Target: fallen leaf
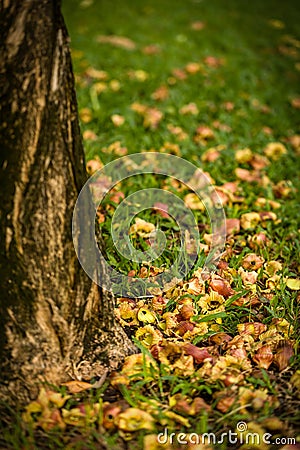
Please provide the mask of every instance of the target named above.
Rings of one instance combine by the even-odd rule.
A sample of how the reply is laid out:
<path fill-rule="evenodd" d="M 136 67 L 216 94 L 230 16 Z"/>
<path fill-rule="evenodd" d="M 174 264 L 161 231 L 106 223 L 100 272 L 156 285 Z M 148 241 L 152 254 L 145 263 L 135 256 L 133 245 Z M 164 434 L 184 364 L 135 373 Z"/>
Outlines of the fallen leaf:
<path fill-rule="evenodd" d="M 209 285 L 213 290 L 217 292 L 221 295 L 225 297 L 229 297 L 229 296 L 234 294 L 234 292 L 229 283 L 225 280 L 220 277 L 221 278 L 214 278 L 210 281 Z"/>
<path fill-rule="evenodd" d="M 153 206 L 154 211 L 162 217 L 165 218 L 170 218 L 170 216 L 167 211 L 168 211 L 168 205 L 160 202 L 155 202 Z"/>
<path fill-rule="evenodd" d="M 197 105 L 194 103 L 189 103 L 189 104 L 182 106 L 179 111 L 180 114 L 185 115 L 191 114 L 192 115 L 197 115 L 199 112 Z"/>
<path fill-rule="evenodd" d="M 88 108 L 83 108 L 79 110 L 79 116 L 81 120 L 83 123 L 87 123 L 91 122 L 92 118 L 93 118 L 92 111 Z"/>
<path fill-rule="evenodd" d="M 92 159 L 87 162 L 86 167 L 88 174 L 91 175 L 98 171 L 99 170 L 103 167 L 103 163 L 99 160 L 101 159 Z"/>
<path fill-rule="evenodd" d="M 92 388 L 93 386 L 92 384 L 85 382 L 77 380 L 73 380 L 68 382 L 62 384 L 62 385 L 67 387 L 69 392 L 73 394 L 81 392 Z"/>
<path fill-rule="evenodd" d="M 163 101 L 169 98 L 169 89 L 166 85 L 162 85 L 154 91 L 151 96 L 154 100 L 159 101 Z"/>
<path fill-rule="evenodd" d="M 187 355 L 191 355 L 192 356 L 196 363 L 201 363 L 206 360 L 212 360 L 212 355 L 208 352 L 207 348 L 200 348 L 190 343 L 186 343 L 183 347 Z"/>
<path fill-rule="evenodd" d="M 106 403 L 106 401 L 103 405 L 103 409 L 102 424 L 106 430 L 111 430 L 117 427 L 115 421 L 117 416 L 122 412 L 130 406 L 123 400 L 120 401 L 111 403 Z"/>
<path fill-rule="evenodd" d="M 83 139 L 85 140 L 89 140 L 94 141 L 98 139 L 98 137 L 96 133 L 91 130 L 85 130 L 83 133 Z"/>
<path fill-rule="evenodd" d="M 239 164 L 243 164 L 248 163 L 253 159 L 253 155 L 252 151 L 248 148 L 244 148 L 246 149 L 237 150 L 235 154 L 235 159 Z"/>
<path fill-rule="evenodd" d="M 300 97 L 296 97 L 292 99 L 291 98 L 291 103 L 292 107 L 294 107 L 296 109 L 300 109 Z"/>
<path fill-rule="evenodd" d="M 128 38 L 123 36 L 111 35 L 99 35 L 96 40 L 100 43 L 106 43 L 110 44 L 114 46 L 123 48 L 127 50 L 133 50 L 137 47 L 134 41 Z"/>

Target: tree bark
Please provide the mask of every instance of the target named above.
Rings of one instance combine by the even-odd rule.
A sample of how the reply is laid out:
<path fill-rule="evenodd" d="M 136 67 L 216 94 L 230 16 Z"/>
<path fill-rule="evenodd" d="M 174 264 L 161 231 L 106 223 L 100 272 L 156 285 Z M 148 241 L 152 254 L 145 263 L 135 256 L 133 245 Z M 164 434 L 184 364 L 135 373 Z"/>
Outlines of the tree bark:
<path fill-rule="evenodd" d="M 66 28 L 62 17 L 59 0 L 2 0 L 1 27 L 2 34 L 0 68 L 1 115 L 0 206 L 0 277 L 1 281 L 0 306 L 0 360 L 2 367 L 0 373 L 1 397 L 13 401 L 25 402 L 35 396 L 40 381 L 58 384 L 70 377 L 87 379 L 102 375 L 105 368 L 116 368 L 125 355 L 134 349 L 123 331 L 114 320 L 113 312 L 114 304 L 112 295 L 93 284 L 80 267 L 73 247 L 71 224 L 74 206 L 79 192 L 86 180 L 84 155 L 79 127 L 73 75 Z"/>

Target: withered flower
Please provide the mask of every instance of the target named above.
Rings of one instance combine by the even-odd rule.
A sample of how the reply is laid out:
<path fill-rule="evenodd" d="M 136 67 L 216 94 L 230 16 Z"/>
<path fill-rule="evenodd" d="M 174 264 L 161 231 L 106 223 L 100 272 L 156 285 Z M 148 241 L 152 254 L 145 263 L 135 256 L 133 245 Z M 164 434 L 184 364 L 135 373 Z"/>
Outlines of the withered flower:
<path fill-rule="evenodd" d="M 274 357 L 271 346 L 269 345 L 265 345 L 261 347 L 260 347 L 256 353 L 252 358 L 255 363 L 257 363 L 258 367 L 262 368 L 267 370 L 269 368 L 273 361 Z"/>
<path fill-rule="evenodd" d="M 286 148 L 282 143 L 278 142 L 272 142 L 274 143 L 270 143 L 265 147 L 264 152 L 267 157 L 275 161 L 279 159 L 281 156 L 287 153 L 287 149 Z"/>
<path fill-rule="evenodd" d="M 158 358 L 160 362 L 166 366 L 166 369 L 174 371 L 175 374 L 188 376 L 194 374 L 194 369 L 193 358 L 191 355 L 187 355 L 181 343 L 173 342 L 166 342 L 158 348 Z"/>
<path fill-rule="evenodd" d="M 140 341 L 144 345 L 147 347 L 150 347 L 159 343 L 162 341 L 163 337 L 161 332 L 150 325 L 146 325 L 146 326 L 138 328 L 135 335 L 136 339 Z"/>
<path fill-rule="evenodd" d="M 234 292 L 229 283 L 224 279 L 220 277 L 216 276 L 214 276 L 210 282 L 209 285 L 211 288 L 219 294 L 225 297 L 228 297 L 234 294 Z"/>
<path fill-rule="evenodd" d="M 254 249 L 261 248 L 270 244 L 270 240 L 267 237 L 265 233 L 261 232 L 259 233 L 248 237 L 249 248 Z"/>
<path fill-rule="evenodd" d="M 267 330 L 267 326 L 266 325 L 259 322 L 247 322 L 249 323 L 238 324 L 237 327 L 239 334 L 248 334 L 256 338 L 260 336 L 260 334 L 266 331 Z"/>
<path fill-rule="evenodd" d="M 259 214 L 255 212 L 252 212 L 248 213 L 242 214 L 241 219 L 241 225 L 242 229 L 246 230 L 253 229 L 256 227 L 261 220 L 261 218 Z"/>
<path fill-rule="evenodd" d="M 188 321 L 181 321 L 178 326 L 176 331 L 180 336 L 184 336 L 187 333 L 193 331 L 195 325 Z"/>
<path fill-rule="evenodd" d="M 212 360 L 212 355 L 208 352 L 207 348 L 200 348 L 190 343 L 187 343 L 183 345 L 184 350 L 187 355 L 191 355 L 194 359 L 196 363 L 201 363 L 206 360 Z"/>
<path fill-rule="evenodd" d="M 248 253 L 242 260 L 242 267 L 247 270 L 257 270 L 261 268 L 264 262 L 264 258 L 263 258 L 259 256 L 254 253 Z"/>

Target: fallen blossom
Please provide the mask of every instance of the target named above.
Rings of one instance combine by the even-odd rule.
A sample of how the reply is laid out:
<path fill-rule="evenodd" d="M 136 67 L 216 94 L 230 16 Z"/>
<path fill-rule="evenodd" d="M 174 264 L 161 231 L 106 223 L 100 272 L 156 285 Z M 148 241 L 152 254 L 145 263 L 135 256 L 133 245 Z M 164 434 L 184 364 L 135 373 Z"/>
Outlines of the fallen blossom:
<path fill-rule="evenodd" d="M 253 156 L 253 155 L 252 151 L 248 148 L 244 148 L 246 149 L 237 150 L 235 154 L 235 159 L 239 164 L 243 164 L 248 163 L 252 160 Z"/>
<path fill-rule="evenodd" d="M 154 91 L 151 96 L 154 100 L 159 101 L 163 101 L 169 98 L 169 89 L 166 85 L 162 85 Z"/>
<path fill-rule="evenodd" d="M 140 409 L 136 408 L 128 408 L 122 412 L 116 417 L 115 421 L 117 425 L 118 429 L 127 432 L 134 432 L 141 429 L 152 430 L 154 429 L 154 418 L 148 413 Z"/>
<path fill-rule="evenodd" d="M 245 271 L 241 266 L 238 270 L 238 274 L 241 276 L 242 280 L 244 286 L 250 285 L 254 285 L 257 281 L 258 275 L 256 271 Z"/>
<path fill-rule="evenodd" d="M 273 361 L 274 357 L 271 346 L 269 345 L 265 345 L 261 347 L 260 347 L 253 357 L 252 358 L 255 363 L 257 363 L 258 367 L 262 368 L 267 370 L 269 368 Z"/>
<path fill-rule="evenodd" d="M 272 160 L 276 161 L 276 160 L 280 159 L 281 156 L 287 153 L 287 149 L 286 148 L 282 143 L 278 142 L 272 142 L 274 143 L 270 143 L 265 147 L 264 152 L 266 156 Z"/>
<path fill-rule="evenodd" d="M 150 237 L 151 233 L 156 230 L 155 229 L 155 225 L 144 220 L 136 217 L 135 222 L 129 229 L 129 234 L 136 234 L 140 236 L 145 238 Z"/>
<path fill-rule="evenodd" d="M 240 219 L 234 218 L 230 218 L 232 219 L 226 219 L 226 235 L 229 236 L 233 234 L 239 233 L 240 229 Z"/>
<path fill-rule="evenodd" d="M 197 194 L 192 193 L 188 193 L 184 198 L 184 202 L 187 208 L 194 210 L 205 211 L 205 206 L 201 199 L 199 198 Z"/>
<path fill-rule="evenodd" d="M 124 124 L 125 120 L 124 116 L 118 114 L 114 114 L 111 116 L 111 120 L 114 125 L 114 126 L 118 127 Z"/>
<path fill-rule="evenodd" d="M 249 270 L 251 269 L 256 271 L 257 270 L 262 267 L 265 259 L 253 253 L 250 253 L 243 257 L 242 262 L 242 267 L 247 270 Z"/>
<path fill-rule="evenodd" d="M 246 230 L 254 229 L 258 224 L 261 220 L 261 218 L 259 214 L 255 212 L 252 212 L 248 213 L 242 214 L 240 221 L 242 230 L 243 229 Z"/>
<path fill-rule="evenodd" d="M 194 103 L 190 103 L 186 105 L 185 105 L 180 108 L 179 113 L 183 115 L 191 114 L 193 115 L 197 115 L 199 112 L 197 105 Z"/>

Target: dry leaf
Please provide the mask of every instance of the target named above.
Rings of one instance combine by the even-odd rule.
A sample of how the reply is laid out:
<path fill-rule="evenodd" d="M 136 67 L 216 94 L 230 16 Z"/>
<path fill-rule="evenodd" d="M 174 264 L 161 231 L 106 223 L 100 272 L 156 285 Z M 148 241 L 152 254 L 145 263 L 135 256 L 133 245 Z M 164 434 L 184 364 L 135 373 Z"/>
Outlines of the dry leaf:
<path fill-rule="evenodd" d="M 111 116 L 111 120 L 114 125 L 114 126 L 118 127 L 124 124 L 125 120 L 124 116 L 118 114 L 114 114 Z"/>
<path fill-rule="evenodd" d="M 97 42 L 102 43 L 107 43 L 117 47 L 120 47 L 129 50 L 133 50 L 137 47 L 134 41 L 128 38 L 123 36 L 110 35 L 108 36 L 104 35 L 100 35 L 98 36 L 97 37 Z"/>
<path fill-rule="evenodd" d="M 215 277 L 210 281 L 209 285 L 213 290 L 217 292 L 221 295 L 225 297 L 229 297 L 229 296 L 234 294 L 234 292 L 229 283 L 225 280 L 221 278 L 222 277 L 216 278 Z"/>
<path fill-rule="evenodd" d="M 81 392 L 89 389 L 93 387 L 93 385 L 89 383 L 77 380 L 73 380 L 68 382 L 62 384 L 62 385 L 67 387 L 69 392 L 73 394 Z"/>

